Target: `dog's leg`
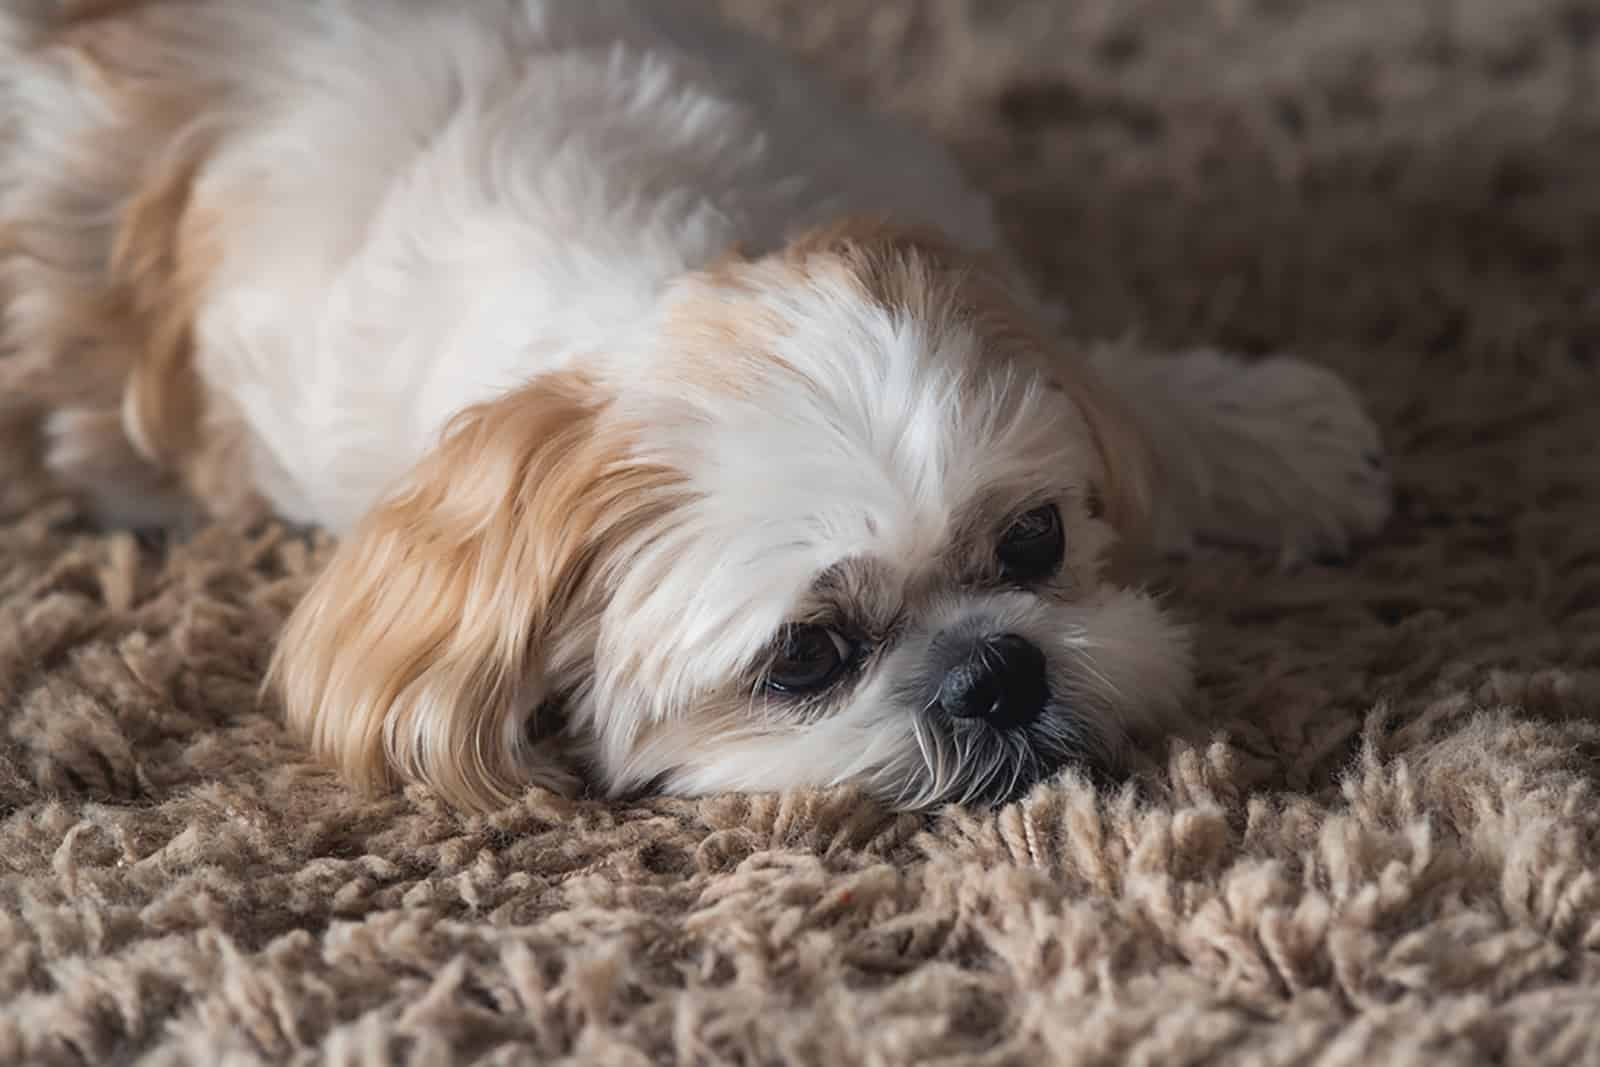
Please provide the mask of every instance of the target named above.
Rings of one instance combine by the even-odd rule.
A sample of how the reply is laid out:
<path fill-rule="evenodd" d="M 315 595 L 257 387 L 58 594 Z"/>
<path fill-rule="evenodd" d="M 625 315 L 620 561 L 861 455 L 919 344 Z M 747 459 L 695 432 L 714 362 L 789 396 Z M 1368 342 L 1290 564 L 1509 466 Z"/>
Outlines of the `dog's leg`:
<path fill-rule="evenodd" d="M 1203 542 L 1273 549 L 1285 565 L 1347 550 L 1353 540 L 1377 532 L 1391 511 L 1392 486 L 1378 430 L 1349 385 L 1327 369 L 1287 356 L 1252 362 L 1206 349 L 1174 357 L 1158 357 L 1120 347 L 1101 348 L 1092 357 L 1097 372 L 1125 402 L 1153 448 L 1157 476 L 1153 505 L 1152 548 L 1170 554 L 1185 554 Z"/>

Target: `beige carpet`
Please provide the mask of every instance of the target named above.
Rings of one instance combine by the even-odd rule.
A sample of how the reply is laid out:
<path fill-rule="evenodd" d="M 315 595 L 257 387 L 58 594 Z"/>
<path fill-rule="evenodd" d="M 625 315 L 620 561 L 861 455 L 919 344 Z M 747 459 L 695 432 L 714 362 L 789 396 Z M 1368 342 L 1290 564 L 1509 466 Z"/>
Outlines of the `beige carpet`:
<path fill-rule="evenodd" d="M 1135 791 L 1102 796 L 1071 780 L 1000 812 L 895 818 L 850 794 L 608 806 L 532 796 L 490 820 L 458 823 L 421 794 L 362 804 L 310 765 L 253 695 L 273 633 L 319 555 L 281 532 L 214 531 L 170 550 L 81 532 L 60 509 L 40 508 L 0 530 L 0 1065 L 44 1063 L 954 1063 L 1547 1064 L 1600 1061 L 1600 387 L 1600 4 L 1568 0 L 724 0 L 739 17 L 811 54 L 859 90 L 947 132 L 991 187 L 1039 275 L 1073 298 L 1082 332 L 1262 350 L 1290 347 L 1343 368 L 1368 391 L 1392 436 L 1403 497 L 1393 529 L 1351 564 L 1277 577 L 1262 560 L 1220 555 L 1170 570 L 1174 600 L 1201 625 L 1208 738 L 1147 754 Z"/>

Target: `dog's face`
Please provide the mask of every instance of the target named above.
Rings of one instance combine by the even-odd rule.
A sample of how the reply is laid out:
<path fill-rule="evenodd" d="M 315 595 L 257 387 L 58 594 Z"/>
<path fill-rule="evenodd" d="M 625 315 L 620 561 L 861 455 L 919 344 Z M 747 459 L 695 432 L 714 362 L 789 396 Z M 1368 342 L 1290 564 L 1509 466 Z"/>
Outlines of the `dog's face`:
<path fill-rule="evenodd" d="M 375 513 L 343 547 L 291 624 L 275 667 L 293 717 L 357 779 L 421 778 L 465 806 L 484 807 L 549 774 L 530 730 L 559 704 L 565 725 L 558 738 L 608 793 L 654 787 L 685 794 L 863 782 L 897 806 L 1005 799 L 1069 761 L 1108 762 L 1129 729 L 1169 719 L 1188 685 L 1187 641 L 1148 598 L 1104 581 L 1105 552 L 1140 520 L 1146 484 L 1138 438 L 1080 370 L 1055 354 L 990 270 L 937 242 L 877 230 L 841 229 L 811 236 L 770 257 L 732 260 L 679 283 L 638 345 L 591 377 L 561 376 L 466 415 L 407 490 Z"/>

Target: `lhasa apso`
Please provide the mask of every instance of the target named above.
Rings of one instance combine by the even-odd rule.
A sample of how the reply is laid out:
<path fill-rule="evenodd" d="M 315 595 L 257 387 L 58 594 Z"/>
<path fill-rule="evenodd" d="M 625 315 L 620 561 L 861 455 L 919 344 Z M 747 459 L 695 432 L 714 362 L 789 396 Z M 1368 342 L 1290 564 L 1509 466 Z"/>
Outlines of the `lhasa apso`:
<path fill-rule="evenodd" d="M 488 810 L 533 785 L 571 788 L 575 770 L 600 792 L 762 790 L 858 781 L 899 806 L 1002 801 L 1069 762 L 1111 764 L 1130 732 L 1181 726 L 1191 669 L 1184 629 L 1106 569 L 1114 544 L 1173 551 L 1210 537 L 1306 556 L 1377 529 L 1390 509 L 1377 432 L 1351 391 L 1330 373 L 1287 357 L 1250 364 L 1208 351 L 1165 357 L 1064 342 L 1001 248 L 984 199 L 930 139 L 852 106 L 770 49 L 678 3 L 637 0 L 11 0 L 0 16 L 0 410 L 13 442 L 33 431 L 42 468 L 106 522 L 167 525 L 264 512 L 333 530 L 340 545 L 282 634 L 268 682 L 313 750 L 362 787 L 421 781 L 461 809 Z"/>

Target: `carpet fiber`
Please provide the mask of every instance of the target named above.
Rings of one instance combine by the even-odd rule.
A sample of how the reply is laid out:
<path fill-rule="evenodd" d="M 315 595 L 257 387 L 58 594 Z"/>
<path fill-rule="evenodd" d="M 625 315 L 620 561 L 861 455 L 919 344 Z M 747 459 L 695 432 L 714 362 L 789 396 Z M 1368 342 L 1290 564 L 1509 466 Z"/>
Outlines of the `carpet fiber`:
<path fill-rule="evenodd" d="M 1133 784 L 1116 794 L 1066 779 L 999 811 L 896 817 L 851 792 L 613 806 L 534 795 L 488 819 L 459 822 L 421 793 L 363 803 L 309 763 L 255 693 L 273 634 L 327 547 L 277 530 L 212 530 L 170 547 L 90 532 L 48 502 L 0 525 L 0 1063 L 1085 1063 L 1427 1064 L 1600 1062 L 1600 399 L 1600 4 L 1567 0 L 722 0 L 733 16 L 813 57 L 853 90 L 941 131 L 991 190 L 1032 269 L 1072 304 L 1083 335 L 1297 352 L 1343 369 L 1369 396 L 1394 447 L 1401 498 L 1394 526 L 1350 562 L 1277 575 L 1268 559 L 1221 553 L 1169 568 L 1161 581 L 1202 635 L 1201 731 L 1140 755 Z"/>

